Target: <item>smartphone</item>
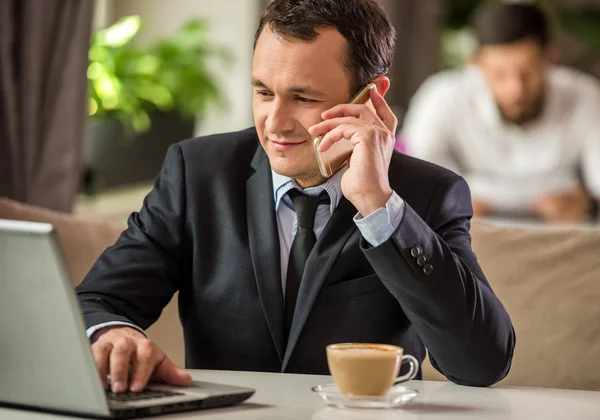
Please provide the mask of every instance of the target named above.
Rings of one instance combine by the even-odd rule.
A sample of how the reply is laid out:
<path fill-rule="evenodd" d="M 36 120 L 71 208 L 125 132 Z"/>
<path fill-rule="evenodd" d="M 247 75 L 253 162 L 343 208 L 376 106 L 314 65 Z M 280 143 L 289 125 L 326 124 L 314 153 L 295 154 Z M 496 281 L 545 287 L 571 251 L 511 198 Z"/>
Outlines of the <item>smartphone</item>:
<path fill-rule="evenodd" d="M 344 165 L 345 165 L 352 152 L 354 146 L 349 139 L 342 139 L 331 146 L 327 151 L 322 153 L 318 149 L 323 136 L 317 136 L 313 142 L 313 146 L 320 172 L 325 178 L 329 178 Z M 358 91 L 352 98 L 349 103 L 352 104 L 365 104 L 370 98 L 370 90 L 376 88 L 375 83 L 369 83 Z"/>

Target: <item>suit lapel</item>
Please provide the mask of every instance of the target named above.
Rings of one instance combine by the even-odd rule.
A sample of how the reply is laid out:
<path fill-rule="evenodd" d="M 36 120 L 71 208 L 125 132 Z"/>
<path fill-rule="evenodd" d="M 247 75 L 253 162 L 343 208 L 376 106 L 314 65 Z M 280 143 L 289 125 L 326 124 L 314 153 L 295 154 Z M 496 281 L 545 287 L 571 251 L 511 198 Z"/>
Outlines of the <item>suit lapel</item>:
<path fill-rule="evenodd" d="M 283 360 L 285 342 L 283 320 L 283 295 L 281 282 L 279 238 L 278 234 L 273 192 L 271 171 L 268 159 L 263 149 L 259 145 L 251 165 L 256 172 L 246 181 L 247 216 L 249 243 L 259 294 L 268 325 L 280 359 Z"/>
<path fill-rule="evenodd" d="M 343 197 L 307 260 L 299 291 L 293 320 L 283 362 L 282 371 L 285 371 L 292 353 L 316 299 L 332 267 L 343 247 L 356 229 L 356 225 L 352 220 L 357 210 L 347 199 Z"/>

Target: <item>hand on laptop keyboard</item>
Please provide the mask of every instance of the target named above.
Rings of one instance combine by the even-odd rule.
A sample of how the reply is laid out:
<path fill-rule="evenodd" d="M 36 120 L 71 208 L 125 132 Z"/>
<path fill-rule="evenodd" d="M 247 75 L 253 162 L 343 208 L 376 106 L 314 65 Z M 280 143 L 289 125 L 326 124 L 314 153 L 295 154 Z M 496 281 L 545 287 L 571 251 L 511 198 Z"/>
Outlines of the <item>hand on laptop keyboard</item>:
<path fill-rule="evenodd" d="M 137 330 L 129 327 L 114 327 L 98 332 L 92 346 L 92 350 L 104 387 L 107 388 L 107 375 L 110 374 L 111 380 L 111 391 L 115 393 L 142 391 L 150 379 L 165 382 L 172 385 L 187 386 L 191 384 L 191 377 L 189 373 L 174 364 L 162 350 Z"/>

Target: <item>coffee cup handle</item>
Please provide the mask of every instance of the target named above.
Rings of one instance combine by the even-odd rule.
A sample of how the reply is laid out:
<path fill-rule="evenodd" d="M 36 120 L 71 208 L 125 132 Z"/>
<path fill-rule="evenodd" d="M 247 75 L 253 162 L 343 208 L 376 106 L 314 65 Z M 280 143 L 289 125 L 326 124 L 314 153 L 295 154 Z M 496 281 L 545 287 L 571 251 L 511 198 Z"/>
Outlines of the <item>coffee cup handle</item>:
<path fill-rule="evenodd" d="M 411 380 L 415 378 L 418 372 L 419 364 L 418 360 L 412 355 L 403 355 L 401 365 L 407 363 L 410 365 L 410 369 L 408 373 L 402 376 L 398 376 L 394 382 L 394 386 L 404 382 Z"/>

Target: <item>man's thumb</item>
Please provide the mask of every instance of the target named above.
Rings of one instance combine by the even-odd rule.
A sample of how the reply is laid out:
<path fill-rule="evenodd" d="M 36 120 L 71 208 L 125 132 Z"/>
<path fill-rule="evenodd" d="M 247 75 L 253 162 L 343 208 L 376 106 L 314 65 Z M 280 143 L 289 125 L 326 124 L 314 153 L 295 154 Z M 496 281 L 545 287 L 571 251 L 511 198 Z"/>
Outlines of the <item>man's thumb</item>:
<path fill-rule="evenodd" d="M 155 375 L 158 379 L 163 381 L 169 384 L 179 386 L 189 386 L 192 380 L 191 376 L 188 372 L 174 364 L 169 358 L 165 356 L 165 357 L 155 370 Z"/>

